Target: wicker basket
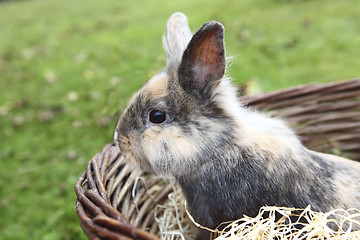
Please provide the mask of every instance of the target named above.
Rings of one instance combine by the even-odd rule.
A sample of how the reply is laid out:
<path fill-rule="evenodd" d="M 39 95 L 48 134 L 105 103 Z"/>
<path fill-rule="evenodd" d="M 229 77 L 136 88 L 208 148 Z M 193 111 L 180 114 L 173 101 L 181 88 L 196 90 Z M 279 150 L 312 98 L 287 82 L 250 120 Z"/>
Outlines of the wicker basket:
<path fill-rule="evenodd" d="M 81 175 L 76 184 L 75 191 L 77 195 L 76 210 L 80 220 L 80 225 L 89 239 L 134 239 L 151 240 L 160 239 L 157 234 L 159 232 L 158 223 L 154 220 L 154 216 L 162 215 L 161 208 L 155 207 L 168 201 L 168 195 L 173 189 L 171 185 L 158 176 L 150 175 L 140 178 L 144 173 L 125 161 L 118 148 L 114 143 L 105 146 L 101 152 L 91 159 L 85 172 Z M 281 91 L 243 97 L 239 99 L 246 104 L 263 111 L 270 111 L 272 115 L 285 119 L 295 130 L 305 145 L 311 149 L 323 152 L 340 154 L 360 162 L 360 79 L 323 85 L 318 84 L 308 85 Z"/>

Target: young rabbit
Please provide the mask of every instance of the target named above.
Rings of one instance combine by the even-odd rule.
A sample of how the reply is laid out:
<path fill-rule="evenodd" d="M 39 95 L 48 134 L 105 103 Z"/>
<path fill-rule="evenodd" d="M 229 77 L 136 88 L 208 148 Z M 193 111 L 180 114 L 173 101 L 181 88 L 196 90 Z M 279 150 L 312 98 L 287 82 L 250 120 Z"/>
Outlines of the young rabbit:
<path fill-rule="evenodd" d="M 193 36 L 189 28 L 186 16 L 181 13 L 175 13 L 169 19 L 164 39 L 164 46 L 167 56 L 167 61 L 165 69 L 149 80 L 132 99 L 122 114 L 115 131 L 115 137 L 124 156 L 135 161 L 145 170 L 174 177 L 181 187 L 187 201 L 188 210 L 196 221 L 205 227 L 214 228 L 223 222 L 240 218 L 244 214 L 255 217 L 262 206 L 271 205 L 304 208 L 310 204 L 314 211 L 327 211 L 338 208 L 360 208 L 360 163 L 334 156 L 311 151 L 304 147 L 292 130 L 283 122 L 251 110 L 243 106 L 238 102 L 236 89 L 225 75 L 226 62 L 224 44 L 224 27 L 216 21 L 206 22 Z M 199 235 L 197 239 L 206 239 L 206 235 Z"/>

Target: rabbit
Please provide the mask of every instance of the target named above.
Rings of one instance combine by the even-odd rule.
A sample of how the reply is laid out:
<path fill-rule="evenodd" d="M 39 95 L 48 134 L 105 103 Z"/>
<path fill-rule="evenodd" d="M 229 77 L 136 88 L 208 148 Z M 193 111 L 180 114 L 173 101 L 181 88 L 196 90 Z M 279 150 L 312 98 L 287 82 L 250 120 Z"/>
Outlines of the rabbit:
<path fill-rule="evenodd" d="M 248 216 L 256 216 L 261 206 L 280 206 L 304 208 L 311 204 L 312 210 L 324 212 L 339 208 L 360 208 L 360 163 L 339 157 L 309 150 L 301 142 L 294 132 L 281 120 L 256 111 L 242 105 L 237 99 L 237 91 L 225 73 L 226 67 L 226 59 L 224 41 L 224 27 L 220 22 L 210 21 L 203 25 L 192 35 L 185 14 L 175 13 L 169 18 L 163 42 L 167 57 L 166 68 L 150 79 L 133 97 L 121 115 L 115 130 L 114 137 L 123 155 L 128 159 L 137 163 L 143 170 L 174 178 L 181 188 L 187 202 L 188 210 L 196 222 L 208 228 L 215 228 L 223 222 L 241 218 L 244 214 Z M 209 239 L 209 235 L 200 230 L 197 239 Z"/>

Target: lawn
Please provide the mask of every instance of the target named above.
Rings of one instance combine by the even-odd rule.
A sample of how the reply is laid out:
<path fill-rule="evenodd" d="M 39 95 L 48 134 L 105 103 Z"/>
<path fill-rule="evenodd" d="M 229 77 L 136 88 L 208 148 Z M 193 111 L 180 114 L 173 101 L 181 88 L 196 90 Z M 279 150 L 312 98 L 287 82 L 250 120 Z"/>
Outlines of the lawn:
<path fill-rule="evenodd" d="M 248 84 L 250 92 L 262 92 L 315 82 L 328 82 L 360 77 L 360 1 L 316 0 L 301 1 L 269 0 L 236 0 L 216 1 L 212 0 L 152 1 L 94 1 L 26 0 L 0 2 L 0 239 L 86 239 L 79 226 L 75 208 L 75 194 L 73 188 L 78 177 L 85 170 L 88 160 L 112 140 L 113 129 L 122 110 L 133 93 L 150 77 L 164 66 L 166 60 L 161 41 L 167 19 L 173 12 L 181 11 L 188 15 L 191 29 L 195 30 L 204 22 L 215 19 L 222 22 L 226 28 L 226 43 L 228 55 L 233 56 L 229 73 L 237 84 Z"/>

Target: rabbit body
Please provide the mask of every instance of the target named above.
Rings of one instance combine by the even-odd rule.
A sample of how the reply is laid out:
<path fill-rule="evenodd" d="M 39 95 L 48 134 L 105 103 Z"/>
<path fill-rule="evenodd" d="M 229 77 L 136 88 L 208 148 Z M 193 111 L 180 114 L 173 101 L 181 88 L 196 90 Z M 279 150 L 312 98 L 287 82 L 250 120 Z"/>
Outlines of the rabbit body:
<path fill-rule="evenodd" d="M 225 75 L 224 27 L 219 23 L 214 21 L 206 23 L 192 36 L 186 17 L 180 13 L 176 13 L 169 18 L 164 39 L 164 45 L 167 56 L 166 68 L 147 82 L 132 99 L 122 114 L 115 131 L 115 137 L 124 156 L 135 161 L 145 170 L 168 176 L 174 177 L 180 185 L 187 201 L 189 211 L 196 221 L 205 227 L 216 228 L 221 222 L 238 219 L 244 215 L 255 216 L 262 206 L 271 205 L 304 208 L 310 204 L 315 211 L 327 211 L 338 208 L 360 208 L 360 163 L 334 156 L 311 151 L 305 148 L 290 128 L 282 121 L 254 111 L 243 106 L 238 102 L 236 89 Z"/>

